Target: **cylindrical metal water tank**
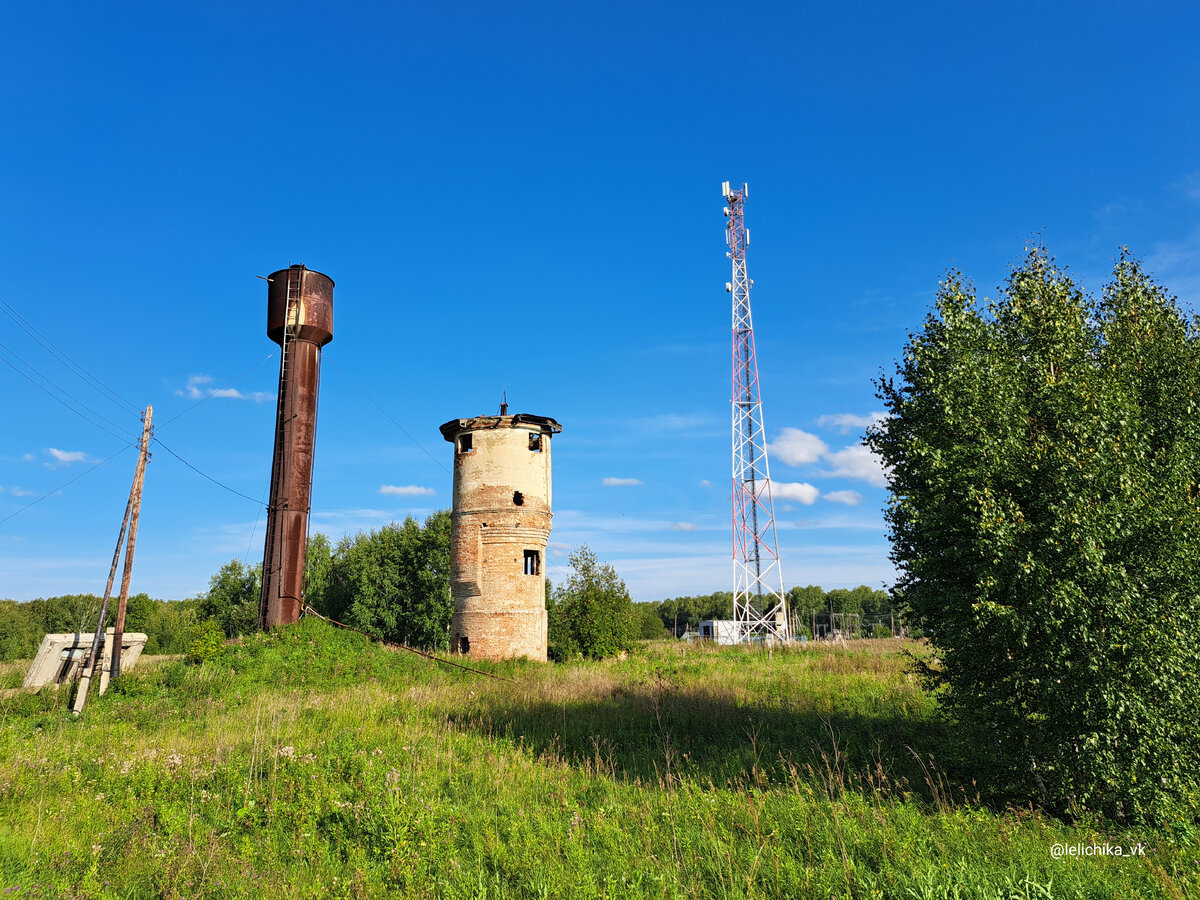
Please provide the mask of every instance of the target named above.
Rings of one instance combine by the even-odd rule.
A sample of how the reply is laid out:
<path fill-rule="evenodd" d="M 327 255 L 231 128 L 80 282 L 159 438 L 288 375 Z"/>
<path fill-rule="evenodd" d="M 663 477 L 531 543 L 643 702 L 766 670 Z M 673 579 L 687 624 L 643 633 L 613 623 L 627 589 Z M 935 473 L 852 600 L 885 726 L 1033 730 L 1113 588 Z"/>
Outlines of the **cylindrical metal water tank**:
<path fill-rule="evenodd" d="M 277 412 L 259 620 L 263 629 L 297 622 L 302 608 L 320 368 L 320 348 L 332 340 L 334 282 L 327 276 L 298 264 L 271 274 L 268 285 L 268 336 L 282 347 L 277 402 Z"/>

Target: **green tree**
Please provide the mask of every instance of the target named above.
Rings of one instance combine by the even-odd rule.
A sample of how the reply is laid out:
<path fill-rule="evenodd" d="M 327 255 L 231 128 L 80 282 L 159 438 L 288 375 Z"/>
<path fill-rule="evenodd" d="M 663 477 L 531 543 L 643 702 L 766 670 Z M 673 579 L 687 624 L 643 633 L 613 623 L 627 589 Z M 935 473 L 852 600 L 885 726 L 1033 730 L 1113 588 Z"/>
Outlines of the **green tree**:
<path fill-rule="evenodd" d="M 324 533 L 318 532 L 309 536 L 307 542 L 304 584 L 304 602 L 320 612 L 327 614 L 328 606 L 328 595 L 333 575 L 333 548 L 328 537 Z"/>
<path fill-rule="evenodd" d="M 642 640 L 661 639 L 669 637 L 670 633 L 662 621 L 659 611 L 662 602 L 634 603 L 634 608 L 636 615 L 636 636 Z"/>
<path fill-rule="evenodd" d="M 1130 821 L 1160 821 L 1179 813 L 1195 816 L 1200 795 L 1200 569 L 1193 558 L 1200 539 L 1200 331 L 1124 251 L 1101 301 L 1089 300 L 1040 248 L 1032 250 L 995 301 L 980 303 L 960 273 L 950 273 L 922 330 L 911 336 L 895 376 L 877 382 L 889 415 L 865 439 L 892 471 L 887 519 L 900 578 L 895 597 L 936 648 L 937 660 L 924 671 L 942 692 L 943 709 L 979 735 L 977 749 L 994 780 L 1062 811 L 1075 804 Z"/>
<path fill-rule="evenodd" d="M 593 659 L 607 658 L 632 648 L 639 627 L 630 596 L 624 583 L 611 565 L 599 563 L 593 551 L 585 544 L 570 554 L 571 578 L 556 591 L 548 611 L 548 641 L 550 658 L 560 661 L 581 655 Z"/>
<path fill-rule="evenodd" d="M 795 617 L 807 622 L 814 613 L 823 613 L 828 611 L 828 605 L 826 601 L 824 588 L 814 585 L 809 585 L 805 587 L 794 586 L 787 593 L 787 599 L 790 612 Z"/>
<path fill-rule="evenodd" d="M 261 586 L 261 565 L 249 566 L 234 558 L 211 577 L 209 589 L 198 602 L 197 611 L 200 620 L 213 619 L 218 623 L 228 639 L 257 629 Z"/>
<path fill-rule="evenodd" d="M 44 635 L 28 615 L 26 608 L 29 604 L 19 604 L 14 601 L 6 599 L 0 601 L 0 661 L 7 661 L 32 658 L 36 654 L 40 640 Z"/>
<path fill-rule="evenodd" d="M 197 636 L 198 626 L 197 609 L 200 602 L 199 597 L 182 601 L 154 601 L 155 606 L 142 628 L 148 637 L 145 653 L 150 655 L 159 654 L 181 654 L 187 652 L 190 644 Z"/>
<path fill-rule="evenodd" d="M 450 512 L 443 510 L 428 516 L 423 527 L 410 517 L 401 524 L 393 523 L 378 530 L 341 539 L 332 557 L 322 607 L 313 606 L 336 619 L 388 640 L 431 649 L 446 649 L 449 645 L 449 630 L 453 605 L 449 583 L 450 561 Z"/>
<path fill-rule="evenodd" d="M 89 593 L 35 599 L 24 604 L 29 620 L 40 632 L 39 640 L 47 633 L 65 633 L 94 632 L 102 601 L 101 597 Z M 116 602 L 110 599 L 108 624 L 111 624 L 111 617 L 115 612 Z"/>

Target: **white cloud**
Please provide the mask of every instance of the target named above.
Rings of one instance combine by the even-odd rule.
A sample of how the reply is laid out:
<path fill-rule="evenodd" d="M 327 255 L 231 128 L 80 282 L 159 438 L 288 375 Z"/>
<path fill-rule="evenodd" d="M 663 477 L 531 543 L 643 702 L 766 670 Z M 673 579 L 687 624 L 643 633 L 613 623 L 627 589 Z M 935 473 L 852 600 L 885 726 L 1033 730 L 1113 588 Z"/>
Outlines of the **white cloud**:
<path fill-rule="evenodd" d="M 859 443 L 825 455 L 825 460 L 835 467 L 829 474 L 835 477 L 844 477 L 862 480 L 875 487 L 885 487 L 887 483 L 886 473 L 878 457 L 868 448 Z"/>
<path fill-rule="evenodd" d="M 692 523 L 683 521 L 674 523 L 671 527 L 672 530 L 688 532 L 695 531 L 698 527 Z"/>
<path fill-rule="evenodd" d="M 435 489 L 427 487 L 412 485 L 382 485 L 377 492 L 382 495 L 409 496 L 430 496 L 436 493 Z"/>
<path fill-rule="evenodd" d="M 89 459 L 85 451 L 66 451 L 53 448 L 47 448 L 46 452 L 53 460 L 44 464 L 49 468 L 56 468 L 69 465 L 75 463 L 85 462 Z"/>
<path fill-rule="evenodd" d="M 774 442 L 768 443 L 768 451 L 771 456 L 790 466 L 798 466 L 816 462 L 823 455 L 828 452 L 828 445 L 817 436 L 795 428 L 783 428 Z"/>
<path fill-rule="evenodd" d="M 812 505 L 820 495 L 819 490 L 813 485 L 805 483 L 772 482 L 772 497 L 780 499 L 793 500 L 804 505 Z"/>
<path fill-rule="evenodd" d="M 711 482 L 706 479 L 700 479 L 699 486 L 706 488 L 711 488 Z"/>
<path fill-rule="evenodd" d="M 35 496 L 36 492 L 34 491 L 23 489 L 19 487 L 13 487 L 10 492 L 13 496 L 20 497 L 24 497 Z"/>
<path fill-rule="evenodd" d="M 886 418 L 886 414 L 882 412 L 873 412 L 867 415 L 858 415 L 850 413 L 827 414 L 820 416 L 817 420 L 818 427 L 835 429 L 844 435 L 852 430 L 864 429 L 869 426 Z"/>
<path fill-rule="evenodd" d="M 830 502 L 841 503 L 851 506 L 856 506 L 863 499 L 861 494 L 852 490 L 841 490 L 827 493 L 823 495 L 825 500 Z"/>
<path fill-rule="evenodd" d="M 214 380 L 212 376 L 199 374 L 190 376 L 184 389 L 176 389 L 175 394 L 189 399 L 198 400 L 210 397 L 233 399 L 247 399 L 259 403 L 273 399 L 275 395 L 269 392 L 258 392 L 244 393 L 234 388 L 210 389 L 203 387 Z"/>
<path fill-rule="evenodd" d="M 609 487 L 626 486 L 636 486 L 644 484 L 641 480 L 634 478 L 610 477 L 605 477 L 602 481 L 603 486 Z"/>
<path fill-rule="evenodd" d="M 36 458 L 34 454 L 30 453 L 26 453 L 23 457 L 23 461 L 34 461 Z"/>

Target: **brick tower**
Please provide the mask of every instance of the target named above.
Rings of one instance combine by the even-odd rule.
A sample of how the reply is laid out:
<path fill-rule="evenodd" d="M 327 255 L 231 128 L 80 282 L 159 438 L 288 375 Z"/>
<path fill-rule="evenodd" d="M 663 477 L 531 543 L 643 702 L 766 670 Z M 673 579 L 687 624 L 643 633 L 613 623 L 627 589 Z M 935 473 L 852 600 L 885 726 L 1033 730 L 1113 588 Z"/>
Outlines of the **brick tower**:
<path fill-rule="evenodd" d="M 551 526 L 551 436 L 562 431 L 555 419 L 527 414 L 507 415 L 507 404 L 502 404 L 499 415 L 450 420 L 439 428 L 445 439 L 454 444 L 451 582 L 454 605 L 452 624 L 452 650 L 478 658 L 499 659 L 523 656 L 542 661 L 547 660 L 547 615 L 545 607 L 545 552 Z"/>

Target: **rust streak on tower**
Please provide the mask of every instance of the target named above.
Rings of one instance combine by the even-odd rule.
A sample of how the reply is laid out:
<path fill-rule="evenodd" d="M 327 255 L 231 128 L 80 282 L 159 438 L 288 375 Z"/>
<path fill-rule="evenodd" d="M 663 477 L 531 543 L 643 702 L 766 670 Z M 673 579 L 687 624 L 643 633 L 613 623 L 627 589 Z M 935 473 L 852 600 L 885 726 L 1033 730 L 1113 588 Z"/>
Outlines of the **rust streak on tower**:
<path fill-rule="evenodd" d="M 296 623 L 302 608 L 308 520 L 310 504 L 321 348 L 333 339 L 333 280 L 300 264 L 271 274 L 268 284 L 268 336 L 282 347 L 278 388 L 276 429 L 267 524 L 259 618 L 260 629 Z"/>

